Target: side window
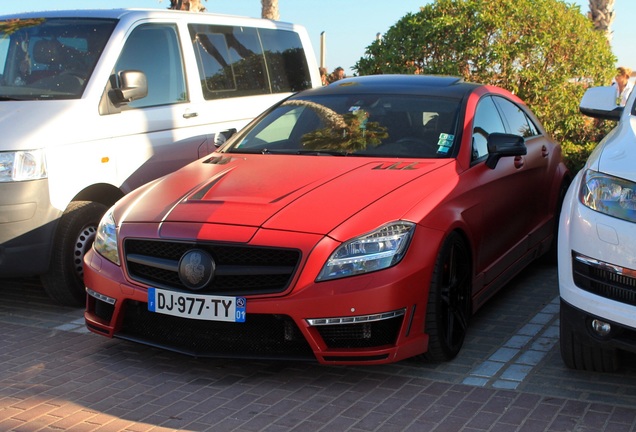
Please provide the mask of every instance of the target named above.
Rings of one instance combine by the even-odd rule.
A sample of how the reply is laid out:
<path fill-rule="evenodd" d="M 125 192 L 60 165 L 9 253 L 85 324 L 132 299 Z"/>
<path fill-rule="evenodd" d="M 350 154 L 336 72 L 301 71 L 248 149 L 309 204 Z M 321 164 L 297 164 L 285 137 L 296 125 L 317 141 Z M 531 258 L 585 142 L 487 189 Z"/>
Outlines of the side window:
<path fill-rule="evenodd" d="M 291 92 L 296 92 L 312 87 L 310 74 L 304 50 L 299 36 L 296 32 L 271 29 L 260 29 L 259 32 L 263 44 L 265 57 L 272 87 L 272 93 Z"/>
<path fill-rule="evenodd" d="M 186 101 L 186 88 L 181 50 L 175 25 L 159 24 L 146 24 L 136 28 L 129 37 L 115 66 L 115 73 L 124 70 L 140 70 L 146 74 L 148 85 L 148 95 L 144 98 L 131 102 L 128 107 L 138 108 L 161 105 L 172 104 Z"/>
<path fill-rule="evenodd" d="M 198 66 L 203 93 L 205 100 L 254 95 L 271 93 L 269 80 L 267 78 L 265 64 L 258 33 L 256 28 L 219 26 L 192 24 L 189 29 Z"/>
<path fill-rule="evenodd" d="M 489 134 L 494 132 L 505 133 L 505 128 L 498 111 L 491 97 L 485 97 L 480 100 L 478 104 L 473 122 L 472 149 L 472 160 L 474 161 L 486 156 L 488 154 L 487 143 L 487 139 Z"/>
<path fill-rule="evenodd" d="M 501 97 L 495 97 L 496 102 L 508 124 L 509 128 L 508 132 L 514 134 L 519 135 L 526 138 L 538 135 L 539 133 L 536 127 L 524 112 L 523 110 L 513 103 Z"/>

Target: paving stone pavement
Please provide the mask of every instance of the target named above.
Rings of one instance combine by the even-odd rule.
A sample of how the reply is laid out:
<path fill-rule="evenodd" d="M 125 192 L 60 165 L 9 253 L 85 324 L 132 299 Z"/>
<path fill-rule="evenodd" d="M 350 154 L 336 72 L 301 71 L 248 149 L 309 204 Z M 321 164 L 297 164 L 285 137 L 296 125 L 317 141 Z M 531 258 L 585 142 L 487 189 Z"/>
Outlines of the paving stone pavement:
<path fill-rule="evenodd" d="M 449 431 L 547 431 L 606 432 L 636 431 L 636 356 L 625 355 L 623 368 L 616 374 L 593 374 L 567 370 L 561 361 L 558 349 L 558 295 L 556 267 L 537 263 L 520 275 L 474 316 L 465 346 L 459 356 L 449 363 L 433 364 L 413 359 L 390 365 L 358 367 L 331 367 L 310 363 L 196 359 L 118 340 L 110 340 L 85 331 L 81 309 L 57 306 L 45 296 L 36 279 L 0 280 L 0 431 L 275 431 Z"/>

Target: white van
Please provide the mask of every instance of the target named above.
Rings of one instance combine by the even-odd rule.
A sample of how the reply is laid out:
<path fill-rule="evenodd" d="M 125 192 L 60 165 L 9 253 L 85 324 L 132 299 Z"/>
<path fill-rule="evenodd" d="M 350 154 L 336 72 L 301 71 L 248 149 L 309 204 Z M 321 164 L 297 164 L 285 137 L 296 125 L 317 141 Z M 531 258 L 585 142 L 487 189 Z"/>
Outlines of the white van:
<path fill-rule="evenodd" d="M 47 293 L 61 304 L 78 305 L 85 303 L 82 257 L 93 241 L 97 224 L 107 208 L 129 191 L 207 154 L 268 107 L 292 92 L 320 85 L 317 62 L 305 29 L 296 25 L 252 18 L 162 10 L 121 9 L 57 11 L 0 16 L 0 217 L 0 278 L 40 276 Z"/>

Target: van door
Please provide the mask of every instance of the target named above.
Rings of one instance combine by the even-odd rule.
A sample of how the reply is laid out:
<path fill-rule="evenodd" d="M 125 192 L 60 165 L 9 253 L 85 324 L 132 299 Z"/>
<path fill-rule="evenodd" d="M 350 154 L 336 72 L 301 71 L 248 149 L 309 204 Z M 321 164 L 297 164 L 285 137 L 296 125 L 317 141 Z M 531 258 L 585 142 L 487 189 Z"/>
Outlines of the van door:
<path fill-rule="evenodd" d="M 110 132 L 104 153 L 116 168 L 117 184 L 127 192 L 151 180 L 171 172 L 210 152 L 213 146 L 208 143 L 207 129 L 191 106 L 186 83 L 183 56 L 177 26 L 171 23 L 148 23 L 136 27 L 128 38 L 112 72 L 110 85 L 106 88 L 100 108 L 104 128 Z M 121 72 L 131 70 L 141 71 L 145 74 L 148 88 L 147 96 L 119 106 L 108 97 L 109 91 L 118 86 L 117 80 Z"/>

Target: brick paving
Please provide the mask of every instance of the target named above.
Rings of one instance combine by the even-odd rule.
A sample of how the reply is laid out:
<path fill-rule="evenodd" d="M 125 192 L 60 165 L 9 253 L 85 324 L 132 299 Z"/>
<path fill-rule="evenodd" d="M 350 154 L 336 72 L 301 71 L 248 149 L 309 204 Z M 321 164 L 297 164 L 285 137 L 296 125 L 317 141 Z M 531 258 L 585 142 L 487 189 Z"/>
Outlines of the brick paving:
<path fill-rule="evenodd" d="M 290 431 L 447 431 L 558 431 L 595 432 L 636 431 L 636 363 L 633 355 L 626 356 L 625 365 L 617 374 L 592 374 L 566 370 L 558 353 L 558 314 L 556 268 L 538 264 L 523 273 L 474 316 L 464 350 L 451 363 L 431 364 L 413 359 L 390 365 L 363 367 L 330 367 L 306 363 L 195 359 L 123 341 L 105 339 L 84 330 L 81 309 L 59 307 L 48 300 L 35 280 L 0 280 L 0 431 Z"/>

